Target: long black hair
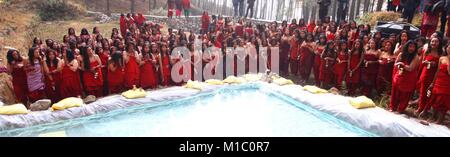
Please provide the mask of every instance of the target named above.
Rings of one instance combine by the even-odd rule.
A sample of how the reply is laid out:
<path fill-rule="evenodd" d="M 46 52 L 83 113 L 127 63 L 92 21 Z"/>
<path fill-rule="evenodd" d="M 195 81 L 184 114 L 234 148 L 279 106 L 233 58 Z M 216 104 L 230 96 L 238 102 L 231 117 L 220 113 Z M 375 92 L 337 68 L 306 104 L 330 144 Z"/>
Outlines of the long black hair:
<path fill-rule="evenodd" d="M 18 57 L 17 61 L 21 62 L 23 59 L 21 56 L 19 51 L 14 49 L 9 49 L 11 50 L 8 50 L 7 54 L 6 58 L 7 56 L 7 62 L 8 64 L 12 64 L 12 62 L 16 60 L 13 55 L 14 52 L 17 52 Z"/>
<path fill-rule="evenodd" d="M 34 56 L 34 51 L 38 49 L 38 50 L 41 48 L 37 47 L 34 47 L 30 48 L 28 53 L 29 61 L 32 66 L 34 66 L 34 59 L 38 56 Z M 39 60 L 40 62 L 40 59 Z"/>
<path fill-rule="evenodd" d="M 53 63 L 53 66 L 57 66 L 59 61 L 56 56 L 56 51 L 52 49 L 48 49 L 46 52 L 46 60 L 47 66 L 49 66 L 50 68 L 51 64 L 49 63 Z M 55 57 L 52 61 L 50 58 L 50 53 L 54 52 L 52 53 L 54 53 Z"/>
<path fill-rule="evenodd" d="M 90 61 L 89 59 L 88 48 L 90 47 L 86 46 L 82 46 L 80 49 L 80 51 L 83 61 L 84 69 L 87 70 L 91 69 Z"/>
<path fill-rule="evenodd" d="M 408 40 L 403 48 L 401 56 L 400 61 L 407 61 L 408 63 L 412 63 L 411 62 L 417 55 L 417 51 L 418 47 L 417 42 L 416 44 L 413 40 L 409 40 L 409 42 Z M 409 46 L 412 44 L 416 45 L 414 46 L 416 47 L 414 52 L 412 53 L 410 53 L 408 52 Z"/>
<path fill-rule="evenodd" d="M 67 60 L 69 63 L 75 59 L 75 56 L 72 50 L 71 49 L 67 49 L 66 52 L 66 56 Z"/>
<path fill-rule="evenodd" d="M 121 51 L 117 51 L 113 53 L 112 52 L 111 59 L 111 63 L 114 63 L 116 67 L 117 66 L 122 68 L 123 66 L 123 56 Z"/>

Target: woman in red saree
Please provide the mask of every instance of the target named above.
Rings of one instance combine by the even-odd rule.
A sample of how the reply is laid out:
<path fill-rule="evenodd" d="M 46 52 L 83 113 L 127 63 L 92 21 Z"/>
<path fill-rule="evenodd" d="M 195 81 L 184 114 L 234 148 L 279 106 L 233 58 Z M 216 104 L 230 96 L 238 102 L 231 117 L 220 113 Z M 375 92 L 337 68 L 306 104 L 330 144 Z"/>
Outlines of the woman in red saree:
<path fill-rule="evenodd" d="M 337 43 L 337 51 L 338 53 L 335 66 L 334 68 L 335 76 L 336 88 L 340 90 L 342 89 L 342 84 L 344 80 L 346 74 L 348 70 L 349 53 L 348 52 L 347 44 L 345 41 L 341 41 Z"/>
<path fill-rule="evenodd" d="M 146 43 L 143 48 L 142 55 L 141 53 L 142 58 L 140 70 L 140 86 L 144 89 L 149 89 L 149 88 L 153 89 L 157 88 L 159 81 L 159 52 L 156 43 L 152 43 L 152 46 L 148 43 Z"/>
<path fill-rule="evenodd" d="M 430 43 L 428 44 L 429 46 L 422 57 L 421 58 L 421 63 L 419 69 L 421 69 L 420 73 L 420 77 L 418 83 L 417 82 L 419 93 L 419 106 L 416 112 L 416 114 L 417 114 L 423 111 L 427 112 L 429 108 L 425 108 L 426 104 L 428 103 L 427 90 L 431 83 L 432 83 L 434 76 L 437 71 L 439 67 L 436 65 L 438 65 L 440 56 L 443 54 L 442 45 L 442 40 L 436 37 L 431 39 Z"/>
<path fill-rule="evenodd" d="M 280 59 L 280 72 L 281 76 L 287 76 L 289 73 L 289 63 L 290 57 L 289 59 L 290 47 L 290 41 L 292 37 L 289 35 L 289 31 L 287 30 L 285 30 L 280 42 L 280 55 L 279 53 Z"/>
<path fill-rule="evenodd" d="M 354 45 L 352 49 L 349 53 L 349 58 L 348 71 L 346 75 L 347 87 L 348 91 L 348 95 L 353 96 L 354 96 L 356 91 L 359 87 L 361 76 L 361 65 L 363 61 L 363 54 L 365 53 L 363 48 L 362 41 L 358 39 L 354 41 Z"/>
<path fill-rule="evenodd" d="M 14 92 L 16 97 L 16 101 L 21 103 L 23 104 L 27 104 L 28 100 L 27 95 L 28 90 L 27 87 L 27 78 L 26 73 L 24 67 L 24 60 L 22 56 L 20 55 L 19 51 L 11 49 L 12 50 L 8 50 L 7 55 L 7 63 L 8 61 L 7 67 L 8 71 L 12 76 L 12 80 Z"/>
<path fill-rule="evenodd" d="M 128 51 L 124 52 L 123 53 L 123 57 L 125 65 L 125 85 L 124 83 L 125 89 L 132 89 L 134 85 L 135 86 L 139 86 L 140 84 L 140 72 L 139 68 L 140 58 L 137 52 L 136 50 L 135 52 L 135 44 L 133 43 L 129 43 L 127 46 L 126 50 Z"/>
<path fill-rule="evenodd" d="M 333 41 L 329 41 L 326 46 L 325 49 L 321 55 L 321 59 L 320 70 L 319 78 L 321 83 L 320 87 L 323 88 L 328 88 L 333 84 L 334 78 L 334 66 L 337 56 L 335 49 L 335 44 Z"/>
<path fill-rule="evenodd" d="M 372 91 L 375 87 L 376 83 L 376 79 L 378 71 L 378 61 L 380 53 L 377 49 L 376 46 L 376 42 L 374 39 L 370 39 L 372 40 L 369 40 L 369 49 L 365 52 L 363 57 L 364 59 L 363 61 L 364 63 L 362 67 L 361 84 L 362 82 L 362 94 L 370 98 L 372 98 Z"/>
<path fill-rule="evenodd" d="M 202 26 L 201 27 L 202 34 L 206 34 L 208 32 L 208 28 L 211 21 L 209 16 L 208 13 L 209 12 L 204 11 L 202 16 L 201 19 Z"/>
<path fill-rule="evenodd" d="M 64 64 L 61 72 L 62 78 L 60 92 L 61 90 L 61 98 L 63 99 L 69 97 L 80 97 L 82 96 L 82 92 L 80 79 L 79 68 L 79 63 L 77 59 L 75 59 L 75 55 L 71 49 L 67 49 L 62 51 L 63 58 Z"/>
<path fill-rule="evenodd" d="M 109 93 L 112 94 L 116 94 L 121 93 L 124 89 L 124 82 L 125 78 L 124 71 L 123 59 L 122 55 L 120 51 L 112 53 L 111 58 L 108 63 L 108 77 L 107 75 L 108 81 Z"/>
<path fill-rule="evenodd" d="M 445 115 L 450 108 L 450 55 L 446 55 L 448 56 L 444 56 L 440 57 L 438 66 L 438 70 L 434 77 L 434 79 L 431 85 L 429 86 L 428 91 L 428 96 L 430 96 L 430 100 L 427 105 L 428 106 L 432 106 L 435 111 L 439 112 L 438 113 L 438 117 L 435 122 L 439 124 L 443 124 L 442 123 L 445 118 Z M 447 54 L 450 53 L 450 44 L 447 44 L 446 48 Z M 432 120 L 435 116 L 436 112 L 435 112 L 431 118 Z M 421 117 L 425 113 L 423 112 L 422 112 L 419 117 Z"/>
<path fill-rule="evenodd" d="M 305 32 L 302 33 L 304 34 L 302 37 L 301 33 L 302 34 L 299 30 L 295 30 L 294 32 L 294 36 L 292 37 L 291 38 L 289 42 L 290 42 L 290 64 L 289 62 L 290 68 L 290 74 L 296 76 L 298 75 L 298 70 L 300 57 L 299 52 L 299 47 L 302 43 L 306 36 Z"/>
<path fill-rule="evenodd" d="M 325 49 L 327 41 L 326 42 L 326 37 L 323 35 L 322 34 L 319 38 L 319 41 L 317 46 L 316 47 L 315 51 L 314 62 L 313 69 L 315 82 L 316 86 L 320 87 L 321 85 L 320 80 L 320 76 L 321 58 L 322 54 Z"/>
<path fill-rule="evenodd" d="M 377 92 L 379 96 L 385 92 L 388 86 L 392 84 L 392 73 L 394 64 L 397 57 L 397 56 L 393 54 L 393 42 L 389 40 L 385 40 L 383 46 L 384 44 L 383 50 L 379 58 L 379 66 L 378 70 L 376 86 Z"/>
<path fill-rule="evenodd" d="M 393 112 L 403 113 L 408 106 L 408 103 L 412 96 L 414 92 L 417 80 L 418 70 L 417 72 L 420 62 L 420 60 L 417 54 L 417 45 L 412 41 L 408 41 L 404 46 L 403 51 L 399 55 L 394 66 L 393 79 L 391 96 L 390 107 L 390 111 Z"/>
<path fill-rule="evenodd" d="M 307 33 L 306 38 L 306 39 L 301 45 L 299 49 L 299 54 L 300 58 L 299 65 L 299 72 L 303 83 L 307 83 L 307 82 L 309 79 L 314 62 L 315 48 L 316 46 L 314 42 L 313 36 L 311 33 Z"/>
<path fill-rule="evenodd" d="M 85 93 L 88 95 L 93 95 L 97 97 L 101 97 L 103 94 L 103 78 L 101 70 L 102 65 L 100 57 L 93 52 L 92 48 L 88 46 L 89 47 L 83 47 L 79 50 L 81 54 L 83 59 L 81 63 L 81 68 L 83 72 L 83 80 Z"/>
<path fill-rule="evenodd" d="M 162 75 L 161 79 L 161 85 L 165 87 L 169 86 L 171 83 L 171 71 L 170 58 L 169 49 L 167 43 L 162 42 L 160 46 L 160 50 L 162 59 L 161 71 Z"/>
<path fill-rule="evenodd" d="M 62 77 L 61 72 L 63 63 L 57 56 L 56 58 L 56 53 L 53 49 L 49 49 L 47 50 L 45 66 L 46 80 L 46 92 L 47 96 L 51 99 L 52 102 L 57 102 L 62 99 L 61 98 L 61 90 L 60 92 L 61 86 Z"/>

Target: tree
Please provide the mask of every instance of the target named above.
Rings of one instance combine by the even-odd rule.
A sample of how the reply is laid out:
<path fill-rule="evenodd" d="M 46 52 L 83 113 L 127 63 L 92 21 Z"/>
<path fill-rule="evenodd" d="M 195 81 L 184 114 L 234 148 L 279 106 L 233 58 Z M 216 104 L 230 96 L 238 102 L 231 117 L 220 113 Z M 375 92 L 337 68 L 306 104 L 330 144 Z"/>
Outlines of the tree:
<path fill-rule="evenodd" d="M 381 11 L 383 5 L 385 0 L 378 0 L 376 11 Z"/>
<path fill-rule="evenodd" d="M 361 0 L 357 0 L 356 5 L 356 16 L 359 16 L 360 12 L 360 8 Z"/>
<path fill-rule="evenodd" d="M 107 10 L 106 12 L 109 17 L 111 15 L 110 6 L 110 0 L 106 0 L 106 4 Z"/>
<path fill-rule="evenodd" d="M 332 18 L 330 19 L 336 19 L 336 15 L 337 5 L 337 0 L 334 0 L 332 4 L 332 8 L 333 6 L 331 14 Z"/>
<path fill-rule="evenodd" d="M 131 6 L 130 7 L 131 13 L 135 13 L 135 8 L 136 4 L 135 6 L 135 0 L 131 0 Z"/>
<path fill-rule="evenodd" d="M 354 12 L 355 14 L 355 4 L 356 0 L 351 0 L 350 7 L 349 19 L 352 20 L 353 20 L 355 16 Z"/>
<path fill-rule="evenodd" d="M 222 14 L 226 15 L 227 13 L 226 14 L 227 6 L 227 0 L 223 0 L 222 10 Z"/>
<path fill-rule="evenodd" d="M 365 0 L 364 3 L 364 5 L 363 12 L 366 13 L 370 10 L 369 9 L 370 0 Z"/>

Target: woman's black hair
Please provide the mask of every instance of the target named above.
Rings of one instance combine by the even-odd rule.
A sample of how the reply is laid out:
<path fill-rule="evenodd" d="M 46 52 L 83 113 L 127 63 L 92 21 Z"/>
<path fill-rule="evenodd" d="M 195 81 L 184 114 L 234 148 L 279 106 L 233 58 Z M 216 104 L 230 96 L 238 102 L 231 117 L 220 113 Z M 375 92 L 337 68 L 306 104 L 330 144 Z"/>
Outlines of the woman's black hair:
<path fill-rule="evenodd" d="M 98 46 L 96 47 L 95 48 L 95 54 L 99 55 L 101 53 L 103 53 L 99 51 L 104 48 L 101 48 L 103 47 Z"/>
<path fill-rule="evenodd" d="M 34 62 L 34 58 L 35 60 L 36 56 L 34 56 L 34 51 L 37 49 L 39 49 L 39 47 L 34 47 L 30 48 L 28 53 L 29 61 L 29 65 L 30 63 L 33 67 L 35 63 Z"/>
<path fill-rule="evenodd" d="M 342 44 L 346 44 L 347 45 L 346 49 L 343 51 L 348 51 L 348 47 L 349 47 L 347 44 L 348 43 L 344 40 L 339 40 L 339 44 L 338 45 L 339 51 L 342 51 Z"/>
<path fill-rule="evenodd" d="M 325 35 L 323 34 L 322 33 L 319 37 L 318 43 L 320 44 L 318 45 L 323 45 L 321 44 L 326 45 L 327 45 L 328 41 Z M 324 39 L 325 43 L 321 43 L 320 40 L 320 39 Z"/>
<path fill-rule="evenodd" d="M 71 27 L 71 28 L 68 29 L 68 35 L 75 35 L 75 29 Z M 71 30 L 73 30 L 73 33 L 71 33 Z"/>
<path fill-rule="evenodd" d="M 87 29 L 85 28 L 84 27 L 81 31 L 81 35 L 89 35 L 89 33 Z"/>
<path fill-rule="evenodd" d="M 443 48 L 443 42 L 442 38 L 436 37 L 439 41 L 438 47 L 437 48 L 437 52 L 439 56 L 443 56 L 442 55 L 444 52 L 442 48 Z M 432 37 L 428 43 L 429 47 L 425 53 L 426 54 L 430 54 L 432 50 L 431 45 L 431 40 L 433 39 Z"/>
<path fill-rule="evenodd" d="M 332 40 L 331 40 L 327 42 L 324 50 L 324 53 L 328 53 L 333 51 L 334 52 L 335 51 L 335 47 L 331 47 L 335 45 L 334 41 Z"/>
<path fill-rule="evenodd" d="M 7 62 L 8 64 L 12 64 L 12 62 L 16 59 L 13 57 L 13 53 L 16 52 L 17 52 L 17 53 L 19 57 L 17 60 L 17 61 L 21 62 L 23 59 L 21 56 L 19 51 L 14 49 L 9 49 L 11 50 L 8 50 L 7 54 L 6 58 L 7 56 Z"/>
<path fill-rule="evenodd" d="M 395 49 L 394 42 L 388 39 L 384 39 L 386 40 L 383 40 L 383 51 L 384 49 L 385 44 L 389 42 L 391 45 L 391 49 L 389 51 L 390 55 L 392 55 Z"/>
<path fill-rule="evenodd" d="M 88 46 L 84 46 L 80 48 L 80 53 L 82 57 L 83 61 L 84 69 L 86 70 L 90 70 L 91 68 L 89 57 L 88 50 L 89 47 Z"/>
<path fill-rule="evenodd" d="M 94 26 L 96 27 L 93 27 L 93 34 L 99 34 L 101 32 L 98 31 L 98 27 Z"/>
<path fill-rule="evenodd" d="M 56 51 L 52 49 L 47 49 L 46 54 L 46 60 L 47 66 L 49 66 L 50 68 L 51 64 L 49 63 L 53 63 L 53 66 L 57 66 L 59 61 L 56 56 Z M 51 60 L 50 57 L 50 53 L 53 52 L 55 56 L 54 60 Z"/>
<path fill-rule="evenodd" d="M 112 53 L 111 58 L 112 64 L 113 62 L 116 66 L 123 67 L 123 56 L 121 52 L 119 51 Z"/>
<path fill-rule="evenodd" d="M 355 42 L 353 48 L 351 50 L 352 55 L 354 51 L 358 51 L 360 55 L 361 56 L 363 52 L 364 49 L 363 42 L 361 39 L 358 39 L 353 42 Z M 359 42 L 360 44 L 360 46 L 357 50 L 356 47 L 356 42 Z"/>
<path fill-rule="evenodd" d="M 406 33 L 408 42 L 410 39 L 410 37 L 407 31 L 403 30 L 404 31 L 401 31 L 398 37 L 397 42 L 398 43 L 402 44 L 401 41 L 402 43 L 401 38 L 402 34 L 405 33 Z"/>
<path fill-rule="evenodd" d="M 67 49 L 66 52 L 66 56 L 69 63 L 73 60 L 75 59 L 75 57 L 74 53 L 71 49 Z"/>
<path fill-rule="evenodd" d="M 309 42 L 314 42 L 314 37 L 312 33 L 306 33 L 305 41 Z M 312 37 L 311 38 L 311 39 L 312 40 L 308 41 L 308 36 Z"/>
<path fill-rule="evenodd" d="M 417 45 L 418 44 L 413 41 L 414 40 L 409 40 L 409 42 L 408 40 L 403 48 L 402 53 L 400 57 L 401 61 L 408 61 L 406 62 L 411 63 L 412 60 L 416 57 L 417 53 L 417 49 L 418 49 Z M 414 46 L 416 47 L 414 52 L 412 53 L 410 53 L 408 52 L 409 46 L 412 44 L 416 45 Z"/>

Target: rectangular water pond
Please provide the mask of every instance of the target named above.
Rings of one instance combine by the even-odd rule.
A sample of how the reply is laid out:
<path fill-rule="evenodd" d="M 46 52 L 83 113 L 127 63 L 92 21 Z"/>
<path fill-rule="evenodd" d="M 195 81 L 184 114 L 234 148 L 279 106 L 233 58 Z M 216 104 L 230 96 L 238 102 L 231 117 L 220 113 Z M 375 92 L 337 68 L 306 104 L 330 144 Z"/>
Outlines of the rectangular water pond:
<path fill-rule="evenodd" d="M 38 125 L 26 128 L 7 130 L 0 132 L 0 136 L 36 136 L 56 132 L 62 133 L 67 136 L 82 137 L 98 136 L 103 137 L 173 137 L 251 137 L 333 137 L 337 136 L 352 137 L 368 137 L 376 135 L 299 102 L 287 96 L 264 89 L 257 86 L 244 86 L 223 87 L 212 92 L 199 94 L 186 98 L 153 104 L 130 107 L 76 119 L 62 121 L 54 123 Z"/>

